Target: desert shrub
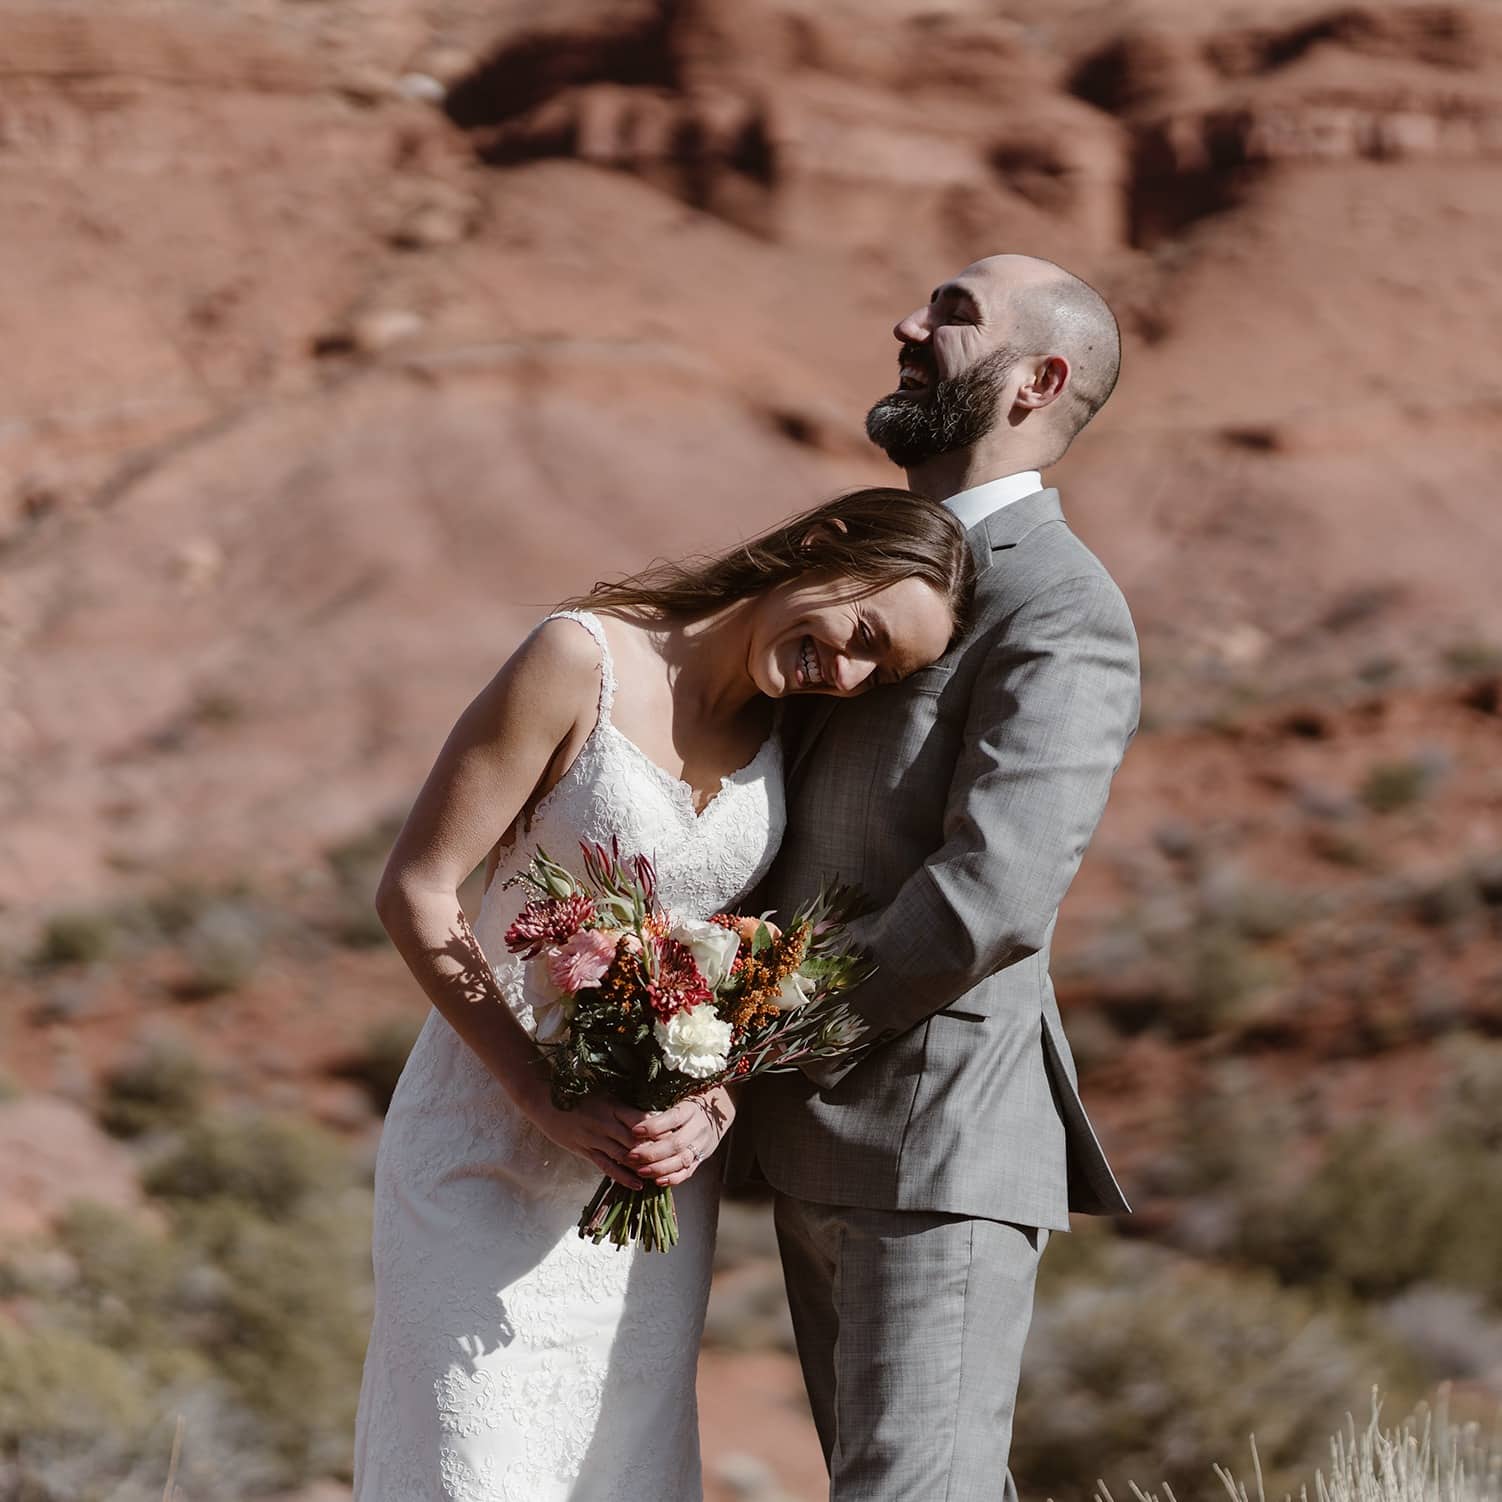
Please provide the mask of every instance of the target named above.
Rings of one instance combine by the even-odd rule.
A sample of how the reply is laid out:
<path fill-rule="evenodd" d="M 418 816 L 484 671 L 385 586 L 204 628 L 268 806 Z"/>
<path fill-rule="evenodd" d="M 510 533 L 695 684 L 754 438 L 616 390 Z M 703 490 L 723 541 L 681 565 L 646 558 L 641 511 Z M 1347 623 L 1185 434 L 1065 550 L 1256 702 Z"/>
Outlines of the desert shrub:
<path fill-rule="evenodd" d="M 0 1489 L 18 1502 L 99 1502 L 108 1494 L 110 1478 L 126 1473 L 138 1454 L 154 1419 L 151 1398 L 123 1356 L 62 1330 L 20 1330 L 0 1322 Z"/>
<path fill-rule="evenodd" d="M 1234 1022 L 1245 1003 L 1276 985 L 1285 973 L 1275 958 L 1257 947 L 1240 928 L 1222 921 L 1201 926 L 1192 936 L 1187 947 L 1187 1009 L 1184 1016 L 1192 1031 L 1210 1031 Z"/>
<path fill-rule="evenodd" d="M 230 1201 L 278 1222 L 298 1216 L 324 1194 L 335 1193 L 349 1183 L 350 1170 L 342 1151 L 325 1133 L 291 1122 L 255 1117 L 225 1118 L 196 1123 L 184 1136 L 177 1148 L 147 1171 L 144 1182 L 149 1193 L 168 1201 L 195 1202 Z"/>
<path fill-rule="evenodd" d="M 26 1488 L 15 1493 L 16 1502 L 129 1502 L 161 1495 L 174 1414 L 186 1415 L 186 1439 L 179 1475 L 185 1495 L 237 1498 L 300 1485 L 321 1475 L 346 1475 L 369 1313 L 369 1195 L 347 1187 L 351 1177 L 335 1143 L 313 1130 L 211 1122 L 191 1131 L 181 1150 L 165 1161 L 164 1227 L 98 1207 L 78 1206 L 60 1223 L 54 1249 L 0 1267 L 0 1287 L 25 1300 L 31 1347 L 13 1361 L 0 1322 L 0 1495 L 10 1499 L 4 1469 L 27 1434 Z M 243 1160 L 258 1155 L 275 1163 L 264 1176 L 245 1173 Z"/>
<path fill-rule="evenodd" d="M 1463 1148 L 1468 1147 L 1494 1153 L 1502 1149 L 1502 1044 L 1465 1034 L 1450 1041 L 1445 1050 L 1451 1069 L 1438 1112 L 1440 1129 Z"/>
<path fill-rule="evenodd" d="M 1502 668 L 1502 649 L 1493 643 L 1482 640 L 1469 640 L 1454 643 L 1443 652 L 1442 657 L 1445 667 L 1458 676 L 1470 676 L 1494 672 Z"/>
<path fill-rule="evenodd" d="M 339 1072 L 363 1086 L 376 1110 L 384 1114 L 389 1105 L 397 1083 L 422 1025 L 421 1018 L 389 1018 L 371 1027 L 367 1033 L 363 1049 L 341 1066 Z"/>
<path fill-rule="evenodd" d="M 1317 1496 L 1321 1502 L 1498 1502 L 1502 1497 L 1502 1445 L 1494 1428 L 1490 1433 L 1475 1423 L 1451 1423 L 1443 1401 L 1434 1413 L 1423 1405 L 1396 1427 L 1382 1425 L 1380 1400 L 1374 1396 L 1370 1420 L 1360 1431 L 1351 1417 L 1329 1444 L 1327 1461 L 1316 1470 L 1312 1484 L 1300 1487 L 1300 1497 Z M 1269 1491 L 1254 1470 L 1251 1485 L 1235 1478 L 1237 1467 L 1221 1469 L 1217 1493 L 1242 1502 L 1252 1495 L 1264 1502 Z M 1133 1486 L 1131 1494 L 1141 1502 L 1159 1502 L 1158 1495 Z M 1096 1502 L 1112 1502 L 1109 1492 L 1097 1492 Z"/>
<path fill-rule="evenodd" d="M 191 1051 L 181 1044 L 164 1041 L 147 1046 L 140 1054 L 110 1072 L 104 1079 L 97 1115 L 101 1125 L 114 1135 L 127 1138 L 137 1137 L 154 1130 L 184 1126 L 196 1116 L 202 1103 L 205 1081 L 203 1069 Z"/>
<path fill-rule="evenodd" d="M 157 1393 L 175 1387 L 190 1388 L 212 1377 L 212 1365 L 207 1354 L 182 1336 L 189 1315 L 198 1262 L 192 1249 L 180 1236 L 147 1226 L 125 1214 L 95 1205 L 78 1205 L 68 1214 L 58 1228 L 58 1245 L 73 1261 L 75 1273 L 66 1287 L 56 1289 L 50 1307 L 50 1323 L 131 1361 L 139 1382 Z"/>
<path fill-rule="evenodd" d="M 1348 869 L 1360 869 L 1373 864 L 1373 855 L 1369 846 L 1348 829 L 1321 824 L 1313 826 L 1307 833 L 1308 846 L 1314 854 L 1332 865 Z"/>
<path fill-rule="evenodd" d="M 1022 1495 L 1085 1497 L 1099 1478 L 1122 1491 L 1134 1475 L 1166 1479 L 1178 1496 L 1205 1495 L 1216 1463 L 1245 1453 L 1246 1437 L 1255 1430 L 1271 1496 L 1280 1496 L 1324 1457 L 1327 1436 L 1385 1373 L 1400 1386 L 1409 1381 L 1401 1360 L 1348 1315 L 1323 1309 L 1305 1294 L 1281 1288 L 1267 1276 L 1235 1275 L 1192 1264 L 1142 1245 L 1117 1244 L 1109 1250 L 1096 1277 L 1071 1279 L 1056 1293 L 1047 1284 L 1048 1256 L 1024 1363 L 1011 1461 Z"/>
<path fill-rule="evenodd" d="M 1289 1190 L 1296 1144 L 1306 1129 L 1299 1110 L 1286 1094 L 1268 1088 L 1263 1076 L 1242 1061 L 1226 1060 L 1213 1070 L 1202 1086 L 1185 1096 L 1172 1149 L 1148 1169 L 1148 1190 L 1195 1205 L 1206 1222 L 1213 1220 L 1227 1227 L 1226 1238 L 1196 1244 L 1191 1249 L 1220 1256 L 1230 1252 L 1229 1234 L 1244 1216 L 1273 1210 Z"/>
<path fill-rule="evenodd" d="M 1502 1307 L 1502 1180 L 1494 1166 L 1502 1139 L 1502 1045 L 1463 1035 L 1445 1046 L 1451 1068 L 1432 1124 L 1418 1129 L 1387 1123 L 1353 1125 L 1328 1137 L 1314 1162 L 1305 1151 L 1315 1124 L 1287 1093 L 1269 1089 L 1254 1069 L 1227 1063 L 1186 1099 L 1172 1148 L 1142 1171 L 1143 1187 L 1176 1203 L 1163 1237 L 1182 1250 L 1271 1269 L 1286 1284 L 1329 1285 L 1366 1299 L 1387 1298 L 1418 1284 L 1434 1282 L 1476 1290 Z"/>
<path fill-rule="evenodd" d="M 1319 910 L 1316 896 L 1248 877 L 1228 863 L 1215 863 L 1203 854 L 1192 889 L 1159 890 L 1120 919 L 1082 955 L 1078 954 L 1066 973 L 1070 980 L 1098 986 L 1113 1021 L 1126 1032 L 1157 1024 L 1182 1038 L 1198 1038 L 1243 1023 L 1287 978 L 1286 965 L 1270 944 L 1287 936 Z"/>
<path fill-rule="evenodd" d="M 341 910 L 334 924 L 333 933 L 339 943 L 348 949 L 370 949 L 384 947 L 389 941 L 389 936 L 372 903 L 359 901 L 348 896 L 341 904 Z"/>
<path fill-rule="evenodd" d="M 1408 807 L 1422 799 L 1429 790 L 1433 779 L 1432 771 L 1424 762 L 1414 759 L 1379 763 L 1370 770 L 1361 787 L 1360 796 L 1371 810 L 1378 813 L 1390 813 Z"/>
<path fill-rule="evenodd" d="M 1496 1302 L 1502 1302 L 1502 1176 L 1497 1175 L 1493 1153 L 1451 1131 L 1410 1131 L 1383 1126 L 1351 1128 L 1335 1136 L 1317 1169 L 1279 1205 L 1242 1215 L 1236 1250 L 1244 1257 L 1272 1268 L 1288 1283 L 1337 1282 L 1363 1298 L 1385 1298 L 1421 1282 L 1434 1282 L 1475 1289 Z"/>
<path fill-rule="evenodd" d="M 51 969 L 96 963 L 107 957 L 114 947 L 118 933 L 118 923 L 114 914 L 100 910 L 77 910 L 53 915 L 45 924 L 33 955 L 33 963 L 40 969 Z"/>
<path fill-rule="evenodd" d="M 333 934 L 342 943 L 351 948 L 381 947 L 389 941 L 386 932 L 374 909 L 375 892 L 383 869 L 402 822 L 400 817 L 392 815 L 380 820 L 366 833 L 341 843 L 327 852 L 326 858 L 335 882 L 336 908 L 332 924 Z"/>
<path fill-rule="evenodd" d="M 195 1319 L 200 1342 L 215 1355 L 216 1374 L 255 1418 L 260 1444 L 286 1483 L 340 1471 L 347 1463 L 369 1321 L 369 1221 L 366 1201 L 342 1197 L 285 1223 L 269 1222 L 242 1206 L 223 1201 L 194 1213 L 188 1221 L 188 1236 L 215 1276 L 203 1279 L 204 1291 Z"/>
<path fill-rule="evenodd" d="M 237 991 L 251 980 L 260 964 L 266 940 L 266 924 L 250 903 L 228 900 L 210 904 L 197 914 L 178 938 L 187 969 L 174 988 L 182 999 L 199 1000 Z"/>
<path fill-rule="evenodd" d="M 1467 870 L 1461 870 L 1422 885 L 1412 895 L 1413 916 L 1427 927 L 1438 928 L 1452 927 L 1477 913 L 1482 908 L 1482 899 L 1475 876 Z"/>
<path fill-rule="evenodd" d="M 183 936 L 220 898 L 220 893 L 196 880 L 180 877 L 169 882 L 144 900 L 141 907 L 142 924 L 161 936 L 173 940 Z"/>

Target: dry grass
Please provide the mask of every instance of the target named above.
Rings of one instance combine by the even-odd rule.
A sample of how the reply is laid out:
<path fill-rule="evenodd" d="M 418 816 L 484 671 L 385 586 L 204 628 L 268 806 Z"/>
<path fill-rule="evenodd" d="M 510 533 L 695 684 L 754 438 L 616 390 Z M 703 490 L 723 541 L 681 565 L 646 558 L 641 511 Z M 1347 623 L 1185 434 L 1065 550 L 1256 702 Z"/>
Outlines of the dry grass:
<path fill-rule="evenodd" d="M 1362 1433 L 1348 1415 L 1346 1428 L 1332 1438 L 1329 1470 L 1316 1472 L 1312 1485 L 1300 1489 L 1301 1502 L 1390 1502 L 1502 1502 L 1502 1443 L 1495 1432 L 1487 1436 L 1476 1423 L 1451 1424 L 1443 1398 L 1435 1409 L 1421 1408 L 1397 1427 L 1382 1426 L 1379 1404 L 1374 1396 L 1372 1417 Z M 1268 1502 L 1256 1445 L 1252 1442 L 1253 1490 L 1222 1466 L 1214 1471 L 1231 1502 Z M 1159 1496 L 1132 1485 L 1130 1489 L 1134 1502 L 1159 1502 Z M 1096 1490 L 1096 1502 L 1115 1502 L 1103 1483 Z M 1170 1488 L 1164 1487 L 1161 1502 L 1178 1502 Z"/>

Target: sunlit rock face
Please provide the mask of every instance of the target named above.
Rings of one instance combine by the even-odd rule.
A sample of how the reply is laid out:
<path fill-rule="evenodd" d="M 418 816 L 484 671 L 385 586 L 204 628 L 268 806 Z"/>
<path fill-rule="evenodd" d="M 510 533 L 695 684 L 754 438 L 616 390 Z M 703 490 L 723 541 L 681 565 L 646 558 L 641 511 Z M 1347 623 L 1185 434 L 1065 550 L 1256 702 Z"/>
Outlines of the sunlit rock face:
<path fill-rule="evenodd" d="M 0 767 L 0 929 L 195 862 L 216 869 L 284 865 L 404 804 L 455 716 L 531 622 L 561 596 L 664 552 L 716 546 L 843 486 L 893 475 L 860 435 L 864 409 L 895 382 L 892 322 L 973 256 L 1010 247 L 1057 258 L 1099 283 L 1121 314 L 1128 348 L 1123 385 L 1056 474 L 1072 521 L 1125 586 L 1143 637 L 1156 724 L 1297 688 L 1323 693 L 1378 663 L 1431 664 L 1451 645 L 1502 637 L 1494 570 L 1500 391 L 1497 172 L 1502 35 L 1490 6 L 1267 7 L 1257 25 L 1214 3 L 1142 14 L 1064 3 L 1039 16 L 993 5 L 694 3 L 325 6 L 247 0 L 235 5 L 12 5 L 0 126 L 4 363 L 0 373 Z"/>

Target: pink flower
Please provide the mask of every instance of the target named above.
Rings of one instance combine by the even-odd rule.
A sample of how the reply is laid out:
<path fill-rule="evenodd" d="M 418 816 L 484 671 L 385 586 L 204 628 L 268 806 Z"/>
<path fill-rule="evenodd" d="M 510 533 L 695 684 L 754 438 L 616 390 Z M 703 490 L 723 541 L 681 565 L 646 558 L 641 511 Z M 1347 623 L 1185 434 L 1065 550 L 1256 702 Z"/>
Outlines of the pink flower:
<path fill-rule="evenodd" d="M 548 950 L 546 961 L 549 977 L 560 991 L 573 994 L 586 987 L 596 986 L 605 975 L 615 954 L 618 940 L 616 935 L 597 930 L 585 930 L 574 934 L 562 948 Z"/>

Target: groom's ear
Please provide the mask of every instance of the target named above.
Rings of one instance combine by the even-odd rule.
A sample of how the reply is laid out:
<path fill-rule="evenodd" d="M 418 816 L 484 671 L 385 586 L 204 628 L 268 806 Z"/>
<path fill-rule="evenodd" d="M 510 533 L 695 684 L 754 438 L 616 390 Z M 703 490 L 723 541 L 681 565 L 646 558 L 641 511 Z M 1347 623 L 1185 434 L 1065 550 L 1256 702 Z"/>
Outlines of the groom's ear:
<path fill-rule="evenodd" d="M 1038 410 L 1050 405 L 1064 392 L 1071 374 L 1070 362 L 1062 355 L 1053 354 L 1035 357 L 1030 371 L 1016 393 L 1013 404 L 1031 410 Z"/>

